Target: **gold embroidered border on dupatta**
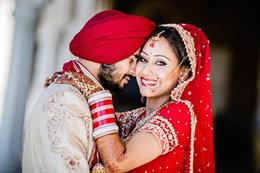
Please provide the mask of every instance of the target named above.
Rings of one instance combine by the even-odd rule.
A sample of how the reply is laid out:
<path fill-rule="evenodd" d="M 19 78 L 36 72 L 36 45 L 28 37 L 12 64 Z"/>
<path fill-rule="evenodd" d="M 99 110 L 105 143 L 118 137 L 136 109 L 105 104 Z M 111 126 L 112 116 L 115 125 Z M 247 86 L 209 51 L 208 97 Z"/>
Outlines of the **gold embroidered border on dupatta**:
<path fill-rule="evenodd" d="M 172 100 L 179 101 L 183 103 L 188 106 L 190 112 L 191 120 L 191 125 L 190 123 L 191 129 L 190 148 L 190 154 L 189 173 L 193 173 L 194 152 L 194 146 L 195 134 L 196 124 L 197 122 L 195 112 L 194 112 L 192 107 L 193 107 L 192 103 L 187 100 L 184 100 L 180 99 L 180 98 L 184 90 L 188 84 L 189 83 L 195 78 L 196 70 L 196 52 L 194 40 L 189 32 L 179 25 L 175 24 L 164 24 L 160 26 L 168 27 L 172 27 L 176 29 L 180 35 L 184 43 L 188 56 L 191 66 L 191 70 L 192 74 L 190 78 L 185 81 L 181 83 L 171 92 L 171 96 Z"/>

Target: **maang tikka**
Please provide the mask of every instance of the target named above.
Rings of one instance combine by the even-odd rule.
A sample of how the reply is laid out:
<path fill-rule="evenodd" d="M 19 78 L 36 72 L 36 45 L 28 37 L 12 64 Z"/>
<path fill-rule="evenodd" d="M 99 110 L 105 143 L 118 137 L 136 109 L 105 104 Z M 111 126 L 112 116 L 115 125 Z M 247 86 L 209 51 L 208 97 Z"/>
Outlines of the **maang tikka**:
<path fill-rule="evenodd" d="M 149 46 L 153 48 L 155 43 L 156 42 L 160 40 L 161 39 L 160 35 L 166 31 L 164 30 L 154 36 L 151 37 L 152 43 L 151 42 Z"/>

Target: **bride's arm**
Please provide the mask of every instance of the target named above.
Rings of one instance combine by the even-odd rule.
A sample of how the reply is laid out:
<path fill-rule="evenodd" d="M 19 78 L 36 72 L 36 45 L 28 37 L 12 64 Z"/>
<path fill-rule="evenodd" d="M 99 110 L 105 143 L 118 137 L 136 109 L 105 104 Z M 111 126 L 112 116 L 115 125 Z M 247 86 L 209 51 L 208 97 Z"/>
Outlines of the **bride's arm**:
<path fill-rule="evenodd" d="M 152 133 L 144 132 L 137 132 L 129 142 L 124 145 L 120 138 L 118 134 L 111 134 L 104 136 L 100 137 L 96 140 L 98 149 L 104 164 L 107 169 L 112 172 L 126 172 L 140 166 L 145 164 L 153 160 L 158 157 L 161 153 L 161 146 L 156 138 Z"/>
<path fill-rule="evenodd" d="M 101 91 L 93 94 L 88 97 L 88 101 L 93 121 L 93 136 L 96 140 L 97 146 L 102 159 L 105 165 L 109 171 L 114 172 L 125 172 L 135 168 L 148 162 L 159 156 L 161 153 L 161 148 L 159 143 L 157 139 L 150 133 L 144 132 L 140 132 L 136 133 L 128 143 L 124 144 L 120 137 L 118 133 L 118 127 L 116 123 L 112 102 L 112 96 L 109 91 Z"/>

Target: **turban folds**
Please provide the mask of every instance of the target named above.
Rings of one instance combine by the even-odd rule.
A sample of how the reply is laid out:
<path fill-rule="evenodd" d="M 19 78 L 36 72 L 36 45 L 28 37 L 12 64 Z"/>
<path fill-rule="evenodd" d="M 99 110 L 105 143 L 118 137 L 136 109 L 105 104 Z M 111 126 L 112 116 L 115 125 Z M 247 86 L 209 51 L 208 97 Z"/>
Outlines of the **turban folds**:
<path fill-rule="evenodd" d="M 155 27 L 154 23 L 148 19 L 138 16 L 126 14 L 115 10 L 106 10 L 99 13 L 92 17 L 74 37 L 70 43 L 70 50 L 72 54 L 78 57 L 88 60 L 103 64 L 113 64 L 117 62 L 127 58 L 135 53 L 144 43 Z"/>

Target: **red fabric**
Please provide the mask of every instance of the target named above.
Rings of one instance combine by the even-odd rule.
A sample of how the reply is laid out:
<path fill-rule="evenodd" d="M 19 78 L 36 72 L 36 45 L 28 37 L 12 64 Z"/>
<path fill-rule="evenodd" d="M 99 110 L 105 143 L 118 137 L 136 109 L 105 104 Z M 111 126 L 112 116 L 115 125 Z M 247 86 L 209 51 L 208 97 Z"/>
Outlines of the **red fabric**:
<path fill-rule="evenodd" d="M 180 25 L 185 29 L 190 32 L 194 40 L 196 52 L 197 61 L 196 66 L 196 74 L 194 80 L 189 83 L 185 89 L 181 99 L 185 100 L 189 100 L 193 105 L 193 109 L 195 113 L 197 118 L 197 122 L 195 134 L 194 153 L 195 153 L 194 160 L 194 172 L 214 173 L 215 169 L 213 136 L 212 121 L 212 103 L 211 90 L 210 67 L 210 51 L 209 42 L 207 38 L 203 32 L 195 26 L 189 24 Z"/>
<path fill-rule="evenodd" d="M 92 110 L 98 107 L 104 106 L 107 105 L 112 105 L 113 103 L 112 104 L 112 99 L 108 98 L 110 99 L 103 100 L 99 102 L 95 103 L 94 102 L 91 106 L 90 104 L 90 109 Z"/>
<path fill-rule="evenodd" d="M 106 119 L 105 119 L 98 121 L 93 124 L 93 128 L 95 129 L 104 125 L 113 124 L 117 123 L 116 122 L 115 118 L 108 118 Z"/>
<path fill-rule="evenodd" d="M 64 73 L 65 72 L 75 72 L 83 74 L 83 73 L 78 64 L 76 63 L 74 62 L 76 61 L 71 60 L 63 64 L 62 72 Z"/>
<path fill-rule="evenodd" d="M 92 115 L 92 119 L 95 120 L 97 118 L 101 116 L 110 114 L 114 114 L 114 109 L 112 108 L 109 109 L 101 110 L 93 114 Z"/>
<path fill-rule="evenodd" d="M 152 132 L 158 139 L 162 144 L 167 141 L 161 138 L 166 132 L 162 129 L 169 129 L 164 122 L 169 122 L 171 127 L 173 127 L 178 140 L 178 146 L 170 146 L 170 150 L 169 152 L 158 157 L 154 160 L 129 172 L 134 173 L 142 173 L 146 172 L 148 173 L 152 172 L 159 173 L 169 173 L 188 172 L 187 170 L 189 166 L 189 162 L 188 161 L 189 157 L 190 137 L 190 113 L 188 107 L 184 103 L 178 102 L 173 102 L 163 107 L 148 123 L 142 127 L 142 131 L 147 127 L 153 125 L 160 126 L 156 129 L 160 128 L 164 131 L 154 133 L 155 131 Z M 164 120 L 159 122 L 158 116 Z M 171 139 L 167 138 L 169 143 Z M 154 118 L 157 121 L 153 121 Z M 151 122 L 157 122 L 156 124 Z M 132 126 L 136 126 L 133 123 Z M 164 151 L 164 147 L 162 150 Z M 132 115 L 127 115 L 130 116 Z"/>
<path fill-rule="evenodd" d="M 127 14 L 114 10 L 107 10 L 97 14 L 90 19 L 79 32 L 75 36 L 70 43 L 70 50 L 72 54 L 76 56 L 81 58 L 99 63 L 106 64 L 113 64 L 124 59 L 129 57 L 134 54 L 135 50 L 136 52 L 146 40 L 153 30 L 155 26 L 153 22 L 145 18 L 137 16 Z"/>

